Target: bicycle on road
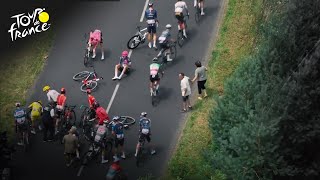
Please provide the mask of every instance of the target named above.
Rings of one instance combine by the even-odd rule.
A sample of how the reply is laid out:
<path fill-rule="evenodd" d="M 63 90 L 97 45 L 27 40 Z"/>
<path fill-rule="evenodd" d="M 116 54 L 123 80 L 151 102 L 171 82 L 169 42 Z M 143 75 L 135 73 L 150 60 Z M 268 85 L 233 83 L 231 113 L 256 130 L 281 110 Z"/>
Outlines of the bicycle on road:
<path fill-rule="evenodd" d="M 146 38 L 147 32 L 146 33 L 147 28 L 141 29 L 140 30 L 141 26 L 137 26 L 136 30 L 137 29 L 138 30 L 135 35 L 130 38 L 127 44 L 127 46 L 129 49 L 133 49 L 137 48 L 140 44 L 140 43 L 144 43 Z"/>
<path fill-rule="evenodd" d="M 159 93 L 156 87 L 157 87 L 157 85 L 154 81 L 152 84 L 151 102 L 152 106 L 156 106 L 157 102 L 159 101 L 158 96 Z M 162 71 L 161 76 L 162 74 L 161 78 L 162 78 L 164 74 Z"/>
<path fill-rule="evenodd" d="M 94 160 L 98 160 L 96 161 L 100 162 L 100 158 L 98 158 L 99 154 L 100 156 L 102 152 L 102 148 L 105 147 L 105 153 L 109 156 L 111 156 L 112 149 L 113 145 L 113 141 L 114 141 L 112 137 L 109 136 L 103 139 L 99 142 L 96 142 L 93 140 L 88 141 L 90 142 L 88 151 L 84 154 L 84 158 L 82 162 L 85 165 L 87 165 L 89 161 Z"/>
<path fill-rule="evenodd" d="M 96 72 L 93 66 L 93 71 L 89 72 L 90 71 L 82 71 L 78 73 L 73 76 L 73 80 L 77 81 L 82 80 L 82 86 L 81 84 L 80 89 L 82 92 L 86 92 L 88 90 L 86 89 L 91 89 L 93 91 L 97 86 L 99 81 L 103 79 L 103 77 L 98 77 Z"/>
<path fill-rule="evenodd" d="M 162 57 L 162 60 L 160 64 L 161 66 L 167 63 L 167 53 L 170 53 L 171 55 L 172 61 L 174 61 L 176 59 L 177 53 L 176 43 L 178 42 L 174 41 L 173 42 L 169 42 L 169 48 L 163 48 L 159 51 L 158 55 L 153 59 L 160 59 L 158 58 Z M 171 52 L 168 52 L 169 51 Z"/>
<path fill-rule="evenodd" d="M 185 38 L 183 34 L 183 31 L 181 27 L 182 23 L 179 23 L 180 30 L 178 31 L 177 38 L 178 44 L 181 48 L 182 47 L 186 39 Z M 184 26 L 187 31 L 187 26 L 186 17 L 188 17 L 189 20 L 189 15 L 187 15 L 185 16 L 184 17 Z"/>

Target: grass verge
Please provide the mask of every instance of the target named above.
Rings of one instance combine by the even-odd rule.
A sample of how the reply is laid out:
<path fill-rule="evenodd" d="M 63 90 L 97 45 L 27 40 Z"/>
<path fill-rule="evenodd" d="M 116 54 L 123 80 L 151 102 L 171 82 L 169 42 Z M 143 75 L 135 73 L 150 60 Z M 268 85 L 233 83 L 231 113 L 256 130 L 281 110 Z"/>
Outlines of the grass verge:
<path fill-rule="evenodd" d="M 15 108 L 15 102 L 20 102 L 24 106 L 26 102 L 27 94 L 28 90 L 32 87 L 36 79 L 43 68 L 45 63 L 54 38 L 53 29 L 49 29 L 49 30 L 43 33 L 34 35 L 34 37 L 29 37 L 25 40 L 27 45 L 19 47 L 4 57 L 5 61 L 1 63 L 0 72 L 1 70 L 0 83 L 0 131 L 8 131 L 10 139 L 12 140 L 14 131 L 13 124 L 14 126 L 13 112 Z M 19 40 L 23 41 L 24 39 Z"/>
<path fill-rule="evenodd" d="M 259 37 L 257 31 L 262 11 L 262 6 L 263 0 L 229 0 L 227 6 L 222 24 L 220 28 L 217 41 L 210 60 L 208 64 L 208 77 L 207 86 L 209 98 L 195 103 L 195 110 L 188 118 L 175 153 L 169 163 L 166 179 L 225 179 L 223 175 L 218 172 L 212 172 L 210 164 L 202 154 L 212 145 L 212 133 L 210 132 L 208 120 L 210 112 L 215 104 L 213 97 L 214 94 L 223 94 L 223 90 L 224 82 L 234 71 L 243 58 L 249 55 L 254 51 L 256 43 Z"/>

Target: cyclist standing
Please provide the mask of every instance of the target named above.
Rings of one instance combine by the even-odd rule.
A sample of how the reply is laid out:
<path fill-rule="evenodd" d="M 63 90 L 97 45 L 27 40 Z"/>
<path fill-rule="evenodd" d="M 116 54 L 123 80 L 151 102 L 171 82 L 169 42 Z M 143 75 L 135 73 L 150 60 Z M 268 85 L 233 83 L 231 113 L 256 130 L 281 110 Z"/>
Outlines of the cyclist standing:
<path fill-rule="evenodd" d="M 96 116 L 95 111 L 93 107 L 93 105 L 96 101 L 97 102 L 94 96 L 92 95 L 91 94 L 91 89 L 87 89 L 86 93 L 87 92 L 89 106 L 90 108 L 90 115 L 89 119 L 91 119 L 95 117 Z"/>
<path fill-rule="evenodd" d="M 186 10 L 187 16 L 189 16 L 189 14 L 186 3 L 185 2 L 185 1 L 180 0 L 176 0 L 179 2 L 175 3 L 175 15 L 178 21 L 178 29 L 180 32 L 181 28 L 183 30 L 183 34 L 185 38 L 187 38 L 187 34 L 186 33 L 184 17 L 183 10 Z"/>
<path fill-rule="evenodd" d="M 103 107 L 100 106 L 98 102 L 95 102 L 93 105 L 94 110 L 95 108 L 96 119 L 98 119 L 98 123 L 101 124 L 103 124 L 104 120 L 105 121 L 109 122 L 110 120 L 108 115 L 106 111 Z"/>
<path fill-rule="evenodd" d="M 118 150 L 122 152 L 121 158 L 125 159 L 125 155 L 123 147 L 124 143 L 124 133 L 123 131 L 124 127 L 123 123 L 119 121 L 120 119 L 120 117 L 118 116 L 114 116 L 113 119 L 115 123 L 112 127 L 112 133 L 115 137 L 115 147 L 116 149 L 114 154 L 116 155 L 113 157 L 117 158 Z M 118 146 L 120 146 L 119 150 L 118 147 Z"/>
<path fill-rule="evenodd" d="M 56 131 L 55 131 L 57 134 L 58 130 L 58 126 L 61 120 L 60 117 L 63 116 L 64 116 L 64 109 L 66 101 L 66 94 L 65 96 L 66 91 L 65 88 L 61 88 L 60 94 L 57 98 L 56 112 L 57 118 L 55 128 L 56 126 Z"/>
<path fill-rule="evenodd" d="M 101 60 L 105 59 L 104 58 L 103 41 L 102 33 L 101 30 L 96 29 L 96 30 L 90 32 L 90 37 L 88 41 L 88 48 L 89 52 L 92 48 L 93 51 L 93 55 L 92 58 L 95 58 L 96 56 L 96 49 L 98 45 L 100 46 L 101 50 L 101 55 L 102 53 Z"/>
<path fill-rule="evenodd" d="M 194 7 L 196 7 L 198 5 L 201 9 L 201 14 L 202 16 L 205 15 L 204 10 L 204 0 L 194 0 Z"/>
<path fill-rule="evenodd" d="M 170 54 L 171 52 L 170 51 L 169 42 L 172 41 L 171 36 L 171 32 L 170 34 L 171 28 L 171 24 L 167 24 L 166 26 L 166 30 L 163 31 L 158 39 L 160 46 L 161 49 L 164 49 L 164 53 L 166 51 L 168 51 L 166 55 L 167 59 L 167 61 L 172 61 L 171 57 L 170 59 Z"/>
<path fill-rule="evenodd" d="M 100 144 L 98 145 L 102 148 L 101 155 L 101 163 L 103 164 L 108 162 L 109 161 L 105 159 L 106 151 L 106 143 L 105 143 L 107 135 L 108 135 L 107 127 L 108 121 L 99 121 L 97 128 L 96 126 L 96 131 L 94 141 L 95 143 Z"/>
<path fill-rule="evenodd" d="M 42 105 L 41 101 L 36 101 L 32 103 L 27 107 L 30 109 L 31 109 L 31 115 L 30 119 L 31 117 L 32 128 L 31 132 L 32 134 L 36 134 L 36 123 L 37 125 L 36 121 L 39 121 L 41 117 L 41 115 L 43 111 Z M 39 123 L 39 130 L 41 130 L 41 127 Z"/>
<path fill-rule="evenodd" d="M 130 67 L 131 66 L 131 62 L 129 57 L 128 55 L 128 51 L 123 51 L 121 56 L 120 59 L 119 63 L 115 66 L 115 76 L 111 79 L 114 80 L 119 79 L 119 81 L 122 77 Z M 121 72 L 120 76 L 118 76 L 119 72 L 120 70 Z"/>
<path fill-rule="evenodd" d="M 156 88 L 157 94 L 158 92 L 158 91 L 160 83 L 160 77 L 159 72 L 161 72 L 162 77 L 164 73 L 164 71 L 162 69 L 160 64 L 159 64 L 157 59 L 155 58 L 152 63 L 149 67 L 150 67 L 150 92 L 152 96 L 153 90 L 153 85 L 157 87 Z"/>
<path fill-rule="evenodd" d="M 152 48 L 152 42 L 151 42 L 153 39 L 153 47 L 156 48 L 156 30 L 158 23 L 157 16 L 157 12 L 153 7 L 153 3 L 149 3 L 148 6 L 150 8 L 145 11 L 145 17 L 147 21 L 147 25 L 148 37 L 149 45 L 148 43 L 149 48 Z"/>
<path fill-rule="evenodd" d="M 55 106 L 57 102 L 57 97 L 60 95 L 57 91 L 50 88 L 51 87 L 47 85 L 47 87 L 46 85 L 43 89 L 43 92 L 46 92 L 47 94 L 48 99 L 49 103 L 54 103 Z"/>
<path fill-rule="evenodd" d="M 16 132 L 18 135 L 18 139 L 19 139 L 17 144 L 20 145 L 24 145 L 23 137 L 27 138 L 26 139 L 26 142 L 29 143 L 28 136 L 28 122 L 26 118 L 27 115 L 25 110 L 19 106 L 21 106 L 22 105 L 18 102 L 16 103 L 15 104 L 16 108 L 14 112 L 15 126 Z"/>
<path fill-rule="evenodd" d="M 151 141 L 151 137 L 150 139 L 151 133 L 151 120 L 148 118 L 146 118 L 147 113 L 146 112 L 142 112 L 141 115 L 141 119 L 139 121 L 139 140 L 136 147 L 135 157 L 137 157 L 138 150 L 140 146 L 140 143 L 144 141 L 145 138 L 148 142 L 149 144 Z M 156 153 L 155 149 L 156 148 L 152 147 L 151 154 L 152 155 Z"/>

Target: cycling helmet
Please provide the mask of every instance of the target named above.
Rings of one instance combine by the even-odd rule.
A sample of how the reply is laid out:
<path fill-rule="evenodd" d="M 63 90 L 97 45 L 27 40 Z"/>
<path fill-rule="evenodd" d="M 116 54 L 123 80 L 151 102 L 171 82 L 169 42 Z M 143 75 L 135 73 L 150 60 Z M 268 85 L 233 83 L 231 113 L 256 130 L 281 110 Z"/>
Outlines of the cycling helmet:
<path fill-rule="evenodd" d="M 171 24 L 167 24 L 166 27 L 166 29 L 171 29 L 172 25 L 171 27 Z"/>
<path fill-rule="evenodd" d="M 201 67 L 201 62 L 200 61 L 196 61 L 195 64 L 197 67 Z"/>
<path fill-rule="evenodd" d="M 93 105 L 94 108 L 96 108 L 100 106 L 98 102 L 94 102 Z"/>
<path fill-rule="evenodd" d="M 60 94 L 65 94 L 66 92 L 65 88 L 61 88 L 60 92 L 62 93 Z"/>
<path fill-rule="evenodd" d="M 153 3 L 151 1 L 148 5 L 149 7 L 153 7 Z"/>
<path fill-rule="evenodd" d="M 157 63 L 158 61 L 157 57 L 156 59 L 155 57 L 152 61 L 152 62 Z"/>
<path fill-rule="evenodd" d="M 141 116 L 144 116 L 144 118 L 147 114 L 147 112 L 143 112 L 142 111 Z"/>
<path fill-rule="evenodd" d="M 117 121 L 121 119 L 120 118 L 119 116 L 115 116 L 114 115 L 113 120 Z"/>
<path fill-rule="evenodd" d="M 86 92 L 87 94 L 91 94 L 91 89 L 87 89 Z"/>
<path fill-rule="evenodd" d="M 36 101 L 41 105 L 42 105 L 42 101 L 40 100 Z"/>
<path fill-rule="evenodd" d="M 123 51 L 122 53 L 122 57 L 127 57 L 128 55 L 128 51 Z"/>
<path fill-rule="evenodd" d="M 15 105 L 16 107 L 20 107 L 21 103 L 20 105 L 20 102 L 16 102 Z"/>
<path fill-rule="evenodd" d="M 50 86 L 47 85 L 43 87 L 43 92 L 50 90 Z"/>

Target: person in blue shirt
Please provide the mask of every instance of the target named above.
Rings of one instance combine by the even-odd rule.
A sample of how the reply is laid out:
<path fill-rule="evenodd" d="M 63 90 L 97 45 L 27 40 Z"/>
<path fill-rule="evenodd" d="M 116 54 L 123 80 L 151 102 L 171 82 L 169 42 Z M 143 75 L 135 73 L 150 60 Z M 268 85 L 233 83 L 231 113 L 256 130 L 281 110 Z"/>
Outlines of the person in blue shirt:
<path fill-rule="evenodd" d="M 156 28 L 158 25 L 157 15 L 157 11 L 153 8 L 153 3 L 149 3 L 148 6 L 149 7 L 145 12 L 145 16 L 147 24 L 148 37 L 149 45 L 148 43 L 149 48 L 152 48 L 152 39 L 153 41 L 153 47 L 156 48 L 156 38 L 157 40 L 156 33 Z"/>
<path fill-rule="evenodd" d="M 124 127 L 123 123 L 119 121 L 120 119 L 120 117 L 118 116 L 114 116 L 113 119 L 114 123 L 112 127 L 112 134 L 114 135 L 115 139 L 115 155 L 114 157 L 116 158 L 118 153 L 121 151 L 122 153 L 121 158 L 125 159 L 125 155 L 123 147 L 124 143 L 124 133 L 123 131 Z M 118 150 L 119 145 L 120 147 Z"/>
<path fill-rule="evenodd" d="M 13 114 L 14 116 L 15 121 L 15 125 L 16 133 L 18 134 L 19 142 L 16 144 L 20 145 L 24 145 L 24 142 L 22 137 L 24 137 L 26 138 L 26 142 L 29 143 L 28 136 L 28 125 L 27 114 L 25 110 L 26 109 L 21 108 L 21 104 L 18 102 L 16 103 L 15 104 L 16 108 Z"/>
<path fill-rule="evenodd" d="M 151 137 L 150 139 L 151 133 L 151 120 L 148 118 L 146 118 L 147 113 L 146 112 L 142 112 L 141 115 L 141 119 L 139 121 L 139 140 L 136 147 L 135 157 L 137 157 L 138 151 L 139 148 L 141 144 L 140 143 L 144 141 L 146 139 L 148 142 L 149 144 L 151 141 Z M 155 154 L 156 152 L 153 144 L 152 146 L 151 155 Z"/>

